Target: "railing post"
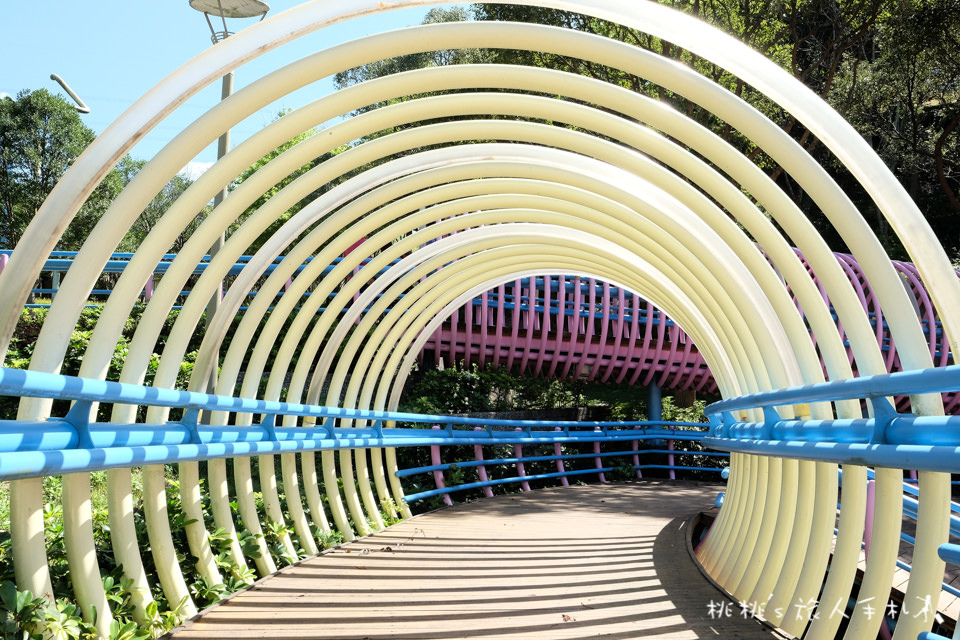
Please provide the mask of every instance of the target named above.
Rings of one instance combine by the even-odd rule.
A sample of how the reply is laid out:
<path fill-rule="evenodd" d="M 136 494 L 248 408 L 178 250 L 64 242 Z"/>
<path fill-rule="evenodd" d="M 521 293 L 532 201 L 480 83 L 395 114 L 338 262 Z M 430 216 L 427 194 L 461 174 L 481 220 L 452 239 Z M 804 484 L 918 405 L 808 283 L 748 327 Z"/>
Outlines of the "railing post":
<path fill-rule="evenodd" d="M 669 471 L 669 477 L 672 481 L 676 479 L 675 472 L 673 468 L 675 463 L 674 454 L 670 453 L 672 454 L 668 454 L 668 466 L 672 468 Z M 671 439 L 672 440 L 668 440 L 668 450 L 673 451 L 675 447 L 675 441 Z M 673 431 L 675 432 L 675 428 Z"/>
<path fill-rule="evenodd" d="M 566 471 L 563 459 L 558 458 L 556 461 L 557 472 L 563 474 L 560 479 L 562 486 L 569 486 L 569 482 L 566 476 Z M 562 455 L 561 444 L 558 442 L 554 442 L 554 455 L 558 456 Z M 554 428 L 555 433 L 564 430 L 559 426 Z"/>
<path fill-rule="evenodd" d="M 516 466 L 517 472 L 520 477 L 526 477 L 525 467 L 523 462 L 519 460 L 523 458 L 522 447 L 520 444 L 514 444 L 513 449 L 514 457 L 518 459 Z M 522 492 L 529 492 L 531 489 L 527 481 L 524 480 L 520 483 Z M 518 427 L 514 430 L 519 432 L 523 430 Z"/>
<path fill-rule="evenodd" d="M 660 387 L 656 384 L 651 384 L 648 388 L 648 408 L 649 420 L 653 422 L 663 422 L 662 403 L 662 395 Z M 675 462 L 673 453 L 668 454 L 668 466 L 672 468 L 669 471 L 669 479 L 676 480 L 675 472 L 673 468 Z M 674 450 L 675 443 L 672 439 L 668 441 L 668 450 Z"/>
<path fill-rule="evenodd" d="M 430 448 L 432 465 L 440 465 L 441 463 L 440 449 L 439 445 L 431 445 Z M 433 472 L 436 488 L 442 489 L 446 488 L 442 470 L 435 470 Z M 443 494 L 443 501 L 446 506 L 452 506 L 452 500 L 448 494 Z M 439 430 L 442 428 L 438 425 L 433 425 L 432 430 Z"/>
<path fill-rule="evenodd" d="M 875 504 L 876 486 L 875 480 L 869 480 L 867 484 L 866 509 L 865 514 L 864 543 L 864 552 L 865 558 L 869 556 L 873 525 Z"/>
<path fill-rule="evenodd" d="M 640 463 L 638 454 L 633 454 L 632 459 L 633 465 L 635 469 L 636 477 L 641 480 L 643 474 L 639 468 Z M 638 444 L 639 444 L 637 440 L 633 440 L 631 443 L 631 450 L 637 452 L 638 452 Z"/>
<path fill-rule="evenodd" d="M 489 480 L 485 465 L 480 465 L 478 468 L 478 475 L 481 482 L 485 483 L 489 482 Z M 483 447 L 481 444 L 475 444 L 474 446 L 475 460 L 480 461 L 484 460 Z M 493 497 L 493 493 L 490 486 L 484 486 L 482 490 L 485 497 Z M 474 427 L 474 431 L 484 431 L 483 427 L 479 426 Z"/>
<path fill-rule="evenodd" d="M 602 459 L 598 456 L 594 458 L 595 464 L 595 468 L 599 470 L 603 468 Z M 596 440 L 593 444 L 593 451 L 596 455 L 600 453 L 600 442 Z M 598 478 L 601 483 L 606 483 L 605 475 L 603 471 L 598 471 Z M 595 428 L 595 432 L 600 432 L 600 428 Z"/>

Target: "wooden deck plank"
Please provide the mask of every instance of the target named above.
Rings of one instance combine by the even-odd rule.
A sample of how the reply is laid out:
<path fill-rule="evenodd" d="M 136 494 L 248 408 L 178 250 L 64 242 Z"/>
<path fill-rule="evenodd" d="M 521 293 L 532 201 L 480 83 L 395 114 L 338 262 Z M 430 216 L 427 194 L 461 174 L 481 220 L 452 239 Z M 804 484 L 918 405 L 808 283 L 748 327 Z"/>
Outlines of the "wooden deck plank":
<path fill-rule="evenodd" d="M 216 638 L 354 639 L 509 638 L 780 638 L 758 622 L 740 617 L 738 608 L 703 578 L 687 553 L 684 528 L 690 515 L 710 508 L 720 486 L 679 483 L 639 483 L 609 486 L 579 486 L 551 489 L 465 504 L 420 516 L 279 572 L 206 612 L 171 636 L 177 640 Z M 710 604 L 726 602 L 728 615 L 710 615 Z"/>

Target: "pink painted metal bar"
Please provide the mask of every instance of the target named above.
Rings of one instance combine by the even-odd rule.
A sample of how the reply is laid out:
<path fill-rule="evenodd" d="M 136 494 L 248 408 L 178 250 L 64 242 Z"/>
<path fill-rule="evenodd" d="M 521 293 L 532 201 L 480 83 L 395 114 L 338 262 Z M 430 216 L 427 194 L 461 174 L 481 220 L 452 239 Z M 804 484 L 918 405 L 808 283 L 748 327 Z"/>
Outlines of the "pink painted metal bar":
<path fill-rule="evenodd" d="M 513 447 L 513 456 L 519 460 L 523 458 L 522 445 L 516 443 Z M 526 473 L 523 461 L 517 461 L 516 466 L 517 472 L 519 477 L 526 477 Z M 524 492 L 529 492 L 531 489 L 529 483 L 525 480 L 520 483 L 521 489 Z M 523 431 L 519 427 L 514 430 L 517 431 Z"/>
<path fill-rule="evenodd" d="M 595 463 L 595 467 L 599 470 L 603 468 L 603 463 L 602 458 L 598 456 L 599 457 L 594 458 Z M 600 442 L 593 442 L 593 451 L 596 455 L 601 453 L 600 446 Z M 605 473 L 602 471 L 598 471 L 598 478 L 601 483 L 606 483 Z M 594 430 L 599 432 L 599 429 Z"/>
<path fill-rule="evenodd" d="M 484 483 L 490 482 L 485 465 L 480 465 L 478 468 L 478 472 L 479 480 Z M 484 458 L 482 445 L 476 444 L 474 447 L 474 453 L 476 461 L 482 461 Z M 493 497 L 492 487 L 486 485 L 482 489 L 485 497 Z M 473 429 L 476 431 L 483 431 L 482 427 L 478 426 Z"/>
<path fill-rule="evenodd" d="M 672 481 L 676 479 L 675 471 L 673 468 L 675 465 L 675 458 L 673 453 L 669 453 L 667 457 L 668 461 L 668 466 L 671 467 L 669 471 L 669 477 Z M 668 440 L 668 450 L 673 451 L 675 448 L 675 441 L 671 439 L 672 440 Z"/>
<path fill-rule="evenodd" d="M 566 476 L 566 471 L 563 459 L 558 458 L 556 462 L 557 473 L 564 474 L 560 476 L 561 486 L 569 486 L 569 482 Z M 562 451 L 561 444 L 555 441 L 554 446 L 554 456 L 562 456 Z M 561 427 L 555 427 L 554 431 L 562 431 Z"/>
<path fill-rule="evenodd" d="M 440 447 L 436 445 L 432 445 L 430 448 L 431 462 L 432 465 L 438 465 L 442 464 L 440 453 Z M 442 489 L 446 487 L 442 470 L 435 470 L 433 473 L 435 484 L 438 489 Z M 445 505 L 450 506 L 452 505 L 452 500 L 448 494 L 443 494 L 443 500 Z M 441 426 L 435 425 L 431 428 L 434 430 L 440 430 Z"/>
<path fill-rule="evenodd" d="M 632 457 L 632 461 L 633 465 L 636 470 L 636 478 L 641 479 L 643 474 L 639 468 L 640 463 L 638 454 L 634 454 Z M 637 440 L 633 440 L 635 441 L 631 441 L 631 451 L 639 451 L 638 444 L 639 444 Z"/>

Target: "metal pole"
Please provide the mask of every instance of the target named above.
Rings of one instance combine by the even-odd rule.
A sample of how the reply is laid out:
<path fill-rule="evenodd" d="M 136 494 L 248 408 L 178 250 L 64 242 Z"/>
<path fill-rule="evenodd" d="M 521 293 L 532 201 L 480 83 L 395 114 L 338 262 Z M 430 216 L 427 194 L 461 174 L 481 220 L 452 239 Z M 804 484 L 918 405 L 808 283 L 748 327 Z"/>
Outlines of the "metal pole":
<path fill-rule="evenodd" d="M 214 316 L 219 309 L 223 293 L 223 282 L 211 298 L 206 307 L 205 325 L 208 330 Z M 229 97 L 233 93 L 234 73 L 229 71 L 222 79 L 221 101 Z M 217 159 L 218 161 L 224 157 L 230 148 L 230 130 L 228 129 L 219 137 Z M 208 393 L 214 393 L 218 378 L 218 361 L 212 368 L 206 385 Z M 221 234 L 210 250 L 210 262 L 214 257 L 223 246 L 225 242 L 225 234 Z M 221 191 L 214 197 L 214 208 L 218 207 L 228 195 L 228 188 L 226 184 Z"/>

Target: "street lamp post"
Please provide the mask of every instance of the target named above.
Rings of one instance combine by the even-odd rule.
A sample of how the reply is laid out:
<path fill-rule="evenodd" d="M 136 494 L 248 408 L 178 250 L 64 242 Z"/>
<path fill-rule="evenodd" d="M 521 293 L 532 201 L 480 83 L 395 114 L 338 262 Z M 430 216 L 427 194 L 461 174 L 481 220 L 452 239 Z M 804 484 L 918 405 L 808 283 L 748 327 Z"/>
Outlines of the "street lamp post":
<path fill-rule="evenodd" d="M 261 21 L 265 17 L 270 8 L 268 4 L 260 0 L 189 0 L 190 7 L 203 13 L 211 32 L 211 40 L 214 45 L 234 34 L 228 28 L 227 19 L 238 19 L 260 17 Z M 206 309 L 206 326 L 209 327 L 213 317 L 219 308 L 223 291 L 222 283 L 208 303 Z M 233 93 L 234 74 L 231 70 L 222 79 L 221 102 Z M 230 130 L 228 129 L 219 137 L 217 157 L 218 162 L 230 149 Z M 207 383 L 207 392 L 214 392 L 217 380 L 217 364 L 215 363 Z M 210 249 L 210 260 L 221 249 L 226 237 L 222 234 Z M 214 207 L 219 206 L 227 196 L 227 185 L 214 197 Z M 211 17 L 219 20 L 222 30 L 215 27 Z"/>
<path fill-rule="evenodd" d="M 260 0 L 189 0 L 190 6 L 195 9 L 204 13 L 211 31 L 211 41 L 215 44 L 234 34 L 228 29 L 226 20 L 259 17 L 262 21 L 269 9 L 269 4 Z M 211 16 L 219 18 L 224 29 L 219 31 L 212 25 Z"/>

